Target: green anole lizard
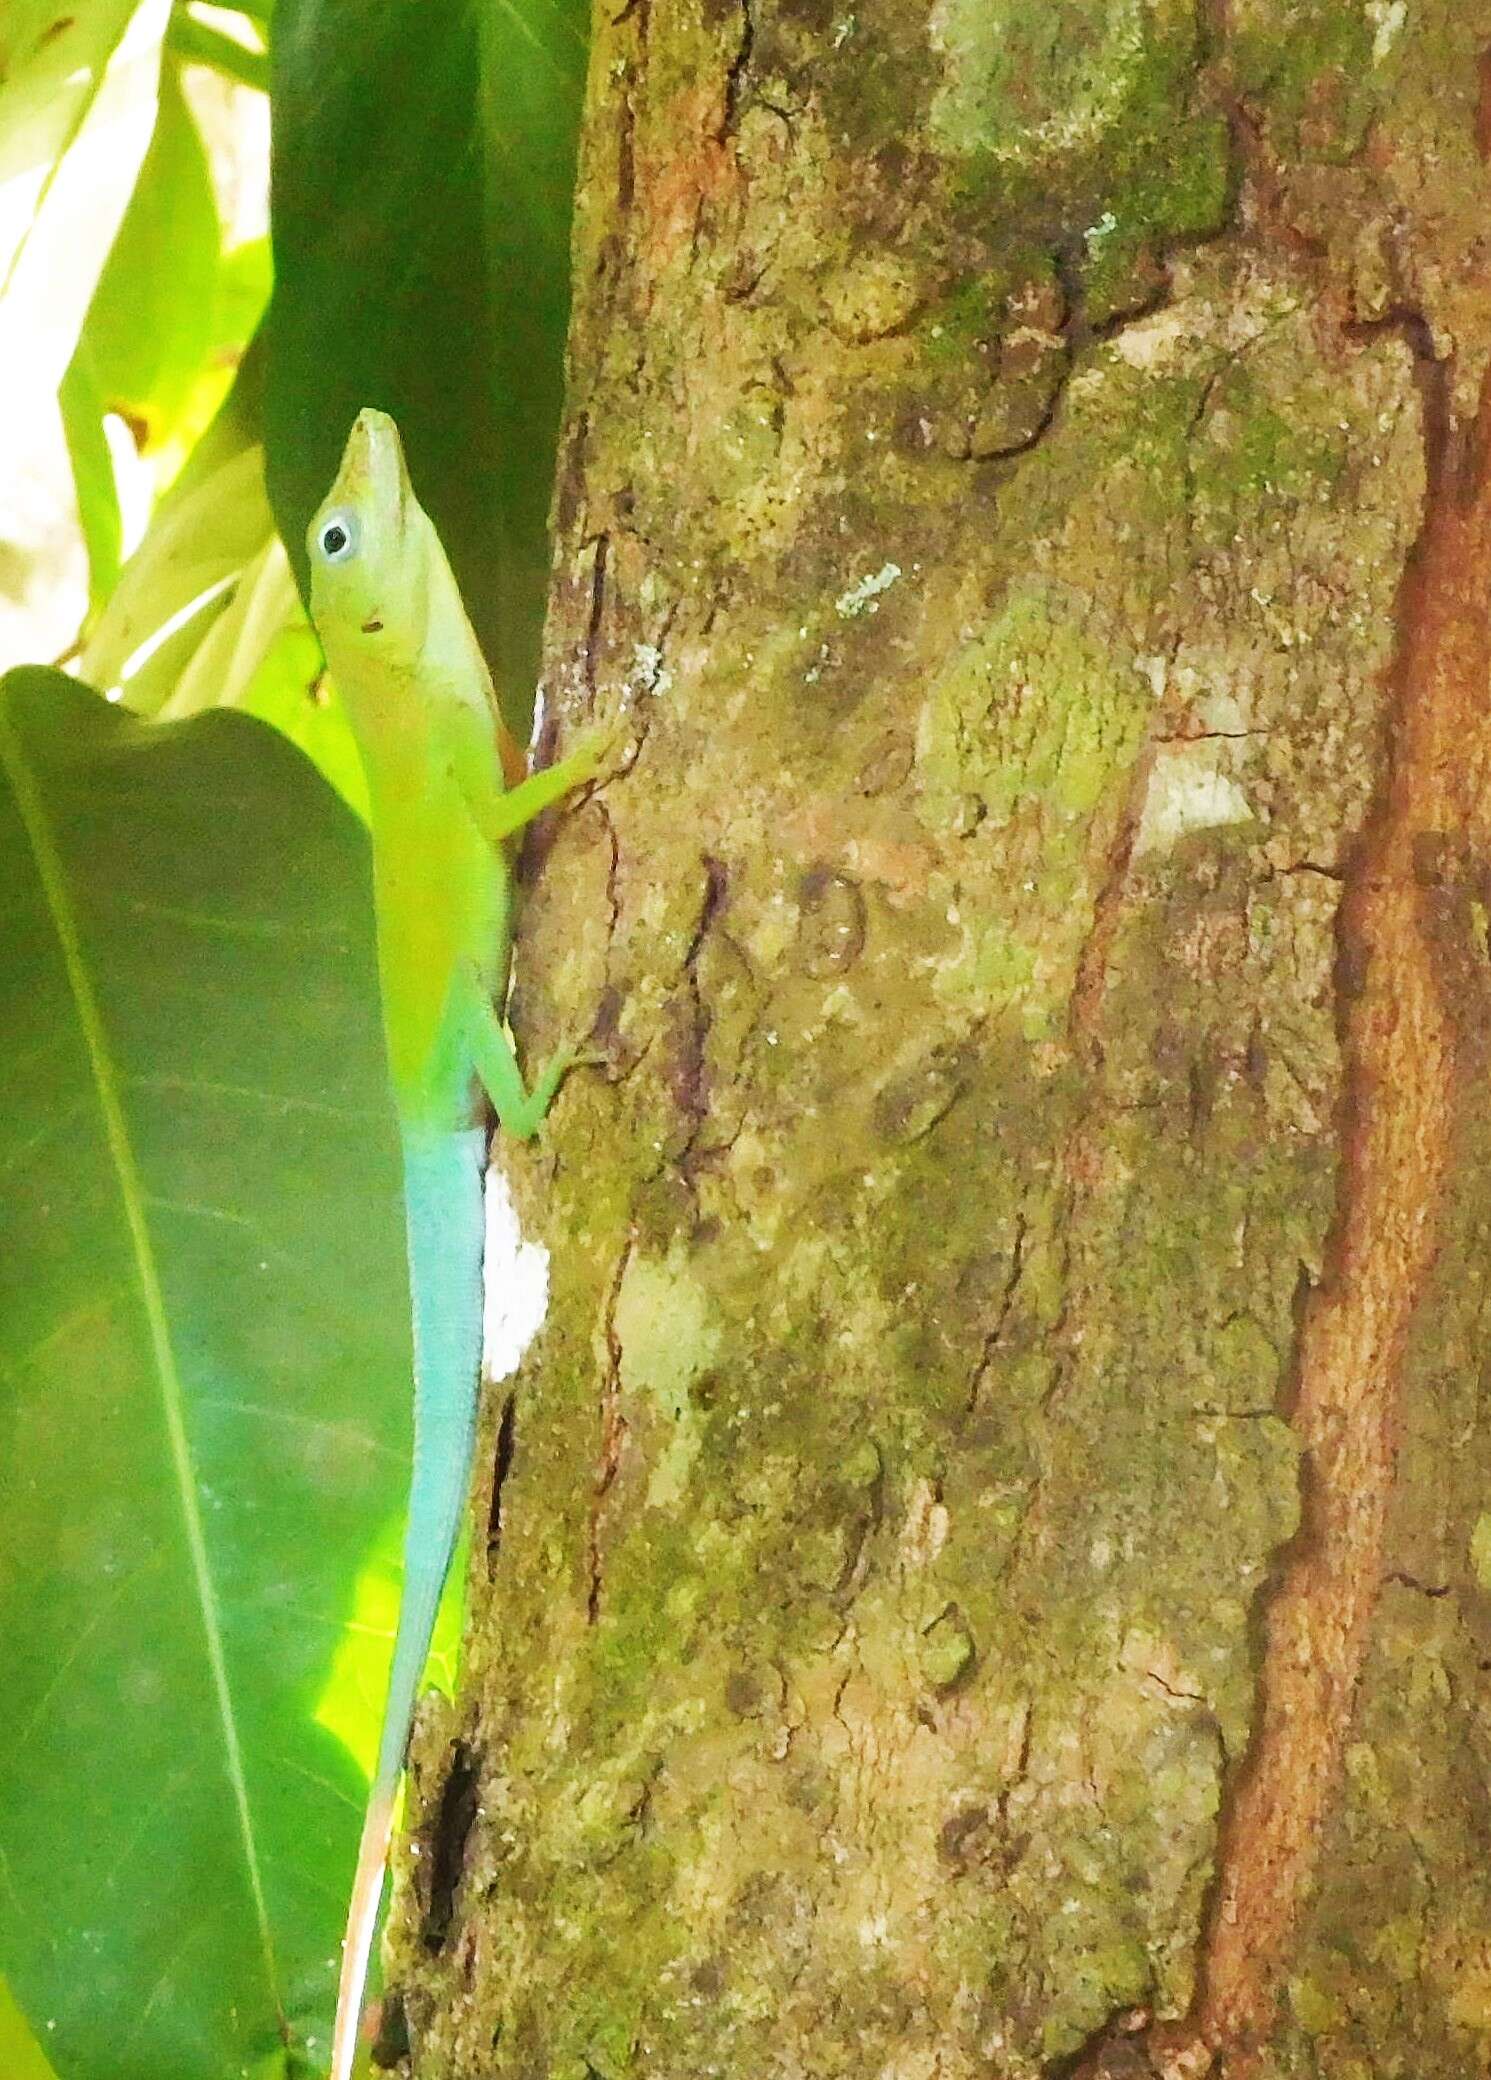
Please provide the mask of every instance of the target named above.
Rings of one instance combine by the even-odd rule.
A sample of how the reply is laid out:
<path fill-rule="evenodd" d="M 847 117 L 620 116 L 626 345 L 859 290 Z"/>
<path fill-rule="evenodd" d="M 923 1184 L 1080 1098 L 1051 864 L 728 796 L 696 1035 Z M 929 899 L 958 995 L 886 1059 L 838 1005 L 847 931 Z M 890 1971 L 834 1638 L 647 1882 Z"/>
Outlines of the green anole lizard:
<path fill-rule="evenodd" d="M 395 422 L 382 412 L 363 410 L 351 431 L 336 480 L 308 529 L 312 617 L 359 746 L 369 796 L 380 987 L 389 1068 L 401 1135 L 415 1358 L 415 1436 L 403 1588 L 384 1723 L 365 1816 L 345 1937 L 330 2080 L 348 2080 L 413 1705 L 467 1494 L 480 1380 L 486 1136 L 479 1123 L 479 1091 L 485 1090 L 504 1132 L 527 1138 L 537 1129 L 569 1061 L 558 1057 L 528 1093 L 501 1021 L 509 967 L 512 895 L 508 842 L 535 814 L 599 772 L 593 747 L 529 777 L 498 717 L 490 678 L 435 528 L 413 495 Z"/>

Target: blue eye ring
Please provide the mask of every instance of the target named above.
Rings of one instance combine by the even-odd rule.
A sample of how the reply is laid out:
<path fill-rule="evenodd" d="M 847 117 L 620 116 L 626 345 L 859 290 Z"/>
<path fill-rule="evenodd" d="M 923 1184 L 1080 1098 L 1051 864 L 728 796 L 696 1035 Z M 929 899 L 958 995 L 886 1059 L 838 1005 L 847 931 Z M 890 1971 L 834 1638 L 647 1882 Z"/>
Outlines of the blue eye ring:
<path fill-rule="evenodd" d="M 360 527 L 356 515 L 348 509 L 338 508 L 327 514 L 318 526 L 316 540 L 318 552 L 327 563 L 338 564 L 347 562 L 356 555 L 360 542 Z"/>

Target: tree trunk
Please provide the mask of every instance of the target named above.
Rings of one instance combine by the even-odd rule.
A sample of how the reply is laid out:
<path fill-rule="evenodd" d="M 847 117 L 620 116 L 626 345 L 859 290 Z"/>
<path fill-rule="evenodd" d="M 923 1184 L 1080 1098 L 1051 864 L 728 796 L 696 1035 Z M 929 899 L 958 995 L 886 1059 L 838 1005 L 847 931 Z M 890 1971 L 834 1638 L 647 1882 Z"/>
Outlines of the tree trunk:
<path fill-rule="evenodd" d="M 527 1227 L 552 1253 L 549 1319 L 520 1374 L 488 1398 L 489 1515 L 460 1704 L 424 1734 L 392 1964 L 418 2080 L 700 2079 L 1471 2075 L 1491 2055 L 1491 1455 L 1481 1354 L 1491 1248 L 1488 915 L 1491 904 L 1491 408 L 1476 408 L 1491 337 L 1491 3 L 1467 0 L 636 0 L 597 19 L 577 241 L 571 392 L 546 686 L 565 735 L 622 707 L 636 755 L 533 847 L 516 1016 L 532 1056 L 588 1029 L 605 1062 L 574 1071 L 537 1151 L 503 1150 Z"/>

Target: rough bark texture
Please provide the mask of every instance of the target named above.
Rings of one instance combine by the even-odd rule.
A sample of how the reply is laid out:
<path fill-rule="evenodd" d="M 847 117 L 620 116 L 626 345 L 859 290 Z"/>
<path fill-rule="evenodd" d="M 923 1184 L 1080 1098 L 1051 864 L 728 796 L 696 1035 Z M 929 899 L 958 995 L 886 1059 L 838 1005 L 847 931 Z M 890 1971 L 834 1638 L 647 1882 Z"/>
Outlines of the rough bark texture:
<path fill-rule="evenodd" d="M 549 1325 L 488 1424 L 497 1483 L 461 1704 L 426 1733 L 392 1961 L 418 2080 L 1199 2075 L 1453 2078 L 1491 2057 L 1491 1434 L 1485 1420 L 1491 1002 L 1491 407 L 1477 408 L 1491 341 L 1491 0 L 637 0 L 598 16 L 577 249 L 577 314 L 547 689 L 563 722 L 625 710 L 636 756 L 545 836 L 522 943 L 518 1024 L 534 1050 L 589 1027 L 606 1063 L 572 1075 L 541 1150 L 506 1160 L 554 1265 Z"/>

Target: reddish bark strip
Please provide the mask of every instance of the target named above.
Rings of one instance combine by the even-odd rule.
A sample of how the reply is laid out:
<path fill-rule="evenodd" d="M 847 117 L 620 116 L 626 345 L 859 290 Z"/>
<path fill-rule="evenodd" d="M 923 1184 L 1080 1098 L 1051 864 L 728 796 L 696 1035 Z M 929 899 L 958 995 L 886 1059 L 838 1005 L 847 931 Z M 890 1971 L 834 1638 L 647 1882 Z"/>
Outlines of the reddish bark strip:
<path fill-rule="evenodd" d="M 607 1497 L 618 1472 L 627 1425 L 621 1411 L 621 1346 L 615 1320 L 618 1299 L 636 1239 L 632 1234 L 620 1255 L 606 1303 L 605 1332 L 608 1357 L 601 1395 L 600 1451 L 592 1488 L 589 1539 L 589 1584 L 587 1608 L 588 1622 L 593 1625 L 599 1620 L 602 1589 L 602 1520 Z"/>
<path fill-rule="evenodd" d="M 1272 2022 L 1335 1790 L 1382 1571 L 1383 1532 L 1394 1472 L 1398 1385 L 1406 1334 L 1432 1262 L 1455 1103 L 1455 1029 L 1435 963 L 1434 935 L 1419 863 L 1442 845 L 1485 859 L 1491 772 L 1491 385 L 1484 391 L 1470 463 L 1457 470 L 1446 433 L 1446 371 L 1422 362 L 1430 482 L 1425 523 L 1401 591 L 1388 776 L 1352 871 L 1342 913 L 1343 1040 L 1349 1096 L 1341 1198 L 1328 1273 L 1306 1312 L 1298 1348 L 1293 1419 L 1307 1450 L 1304 1523 L 1268 1610 L 1256 1732 L 1221 1839 L 1218 1883 L 1192 2016 L 1153 2043 L 1156 2070 L 1174 2076 L 1221 2070 L 1240 2080 Z"/>

